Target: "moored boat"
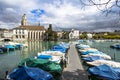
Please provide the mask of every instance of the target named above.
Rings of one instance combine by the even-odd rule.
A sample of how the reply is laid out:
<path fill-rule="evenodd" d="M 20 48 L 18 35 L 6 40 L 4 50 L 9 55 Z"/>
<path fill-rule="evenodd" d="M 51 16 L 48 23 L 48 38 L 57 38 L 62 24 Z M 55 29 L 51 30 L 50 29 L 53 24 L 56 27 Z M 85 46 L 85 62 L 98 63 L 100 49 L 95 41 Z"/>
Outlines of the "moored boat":
<path fill-rule="evenodd" d="M 120 63 L 118 62 L 113 61 L 109 60 L 96 60 L 92 62 L 86 62 L 88 65 L 93 66 L 99 66 L 105 64 L 112 67 L 120 68 Z"/>
<path fill-rule="evenodd" d="M 29 67 L 35 67 L 43 69 L 43 70 L 48 72 L 52 74 L 55 79 L 56 80 L 60 80 L 57 78 L 61 77 L 62 69 L 60 65 L 60 64 L 47 60 L 43 59 L 37 59 L 31 58 L 27 58 L 23 60 L 19 63 L 19 65 L 17 66 L 21 67 L 25 65 Z"/>
<path fill-rule="evenodd" d="M 106 65 L 99 65 L 101 66 L 92 67 L 88 69 L 88 72 L 92 75 L 96 77 L 98 77 L 103 78 L 99 80 L 120 80 L 120 75 L 119 77 L 120 72 L 120 68 L 116 68 Z"/>
<path fill-rule="evenodd" d="M 81 55 L 81 56 L 87 58 L 85 57 L 95 56 L 99 56 L 105 59 L 111 60 L 111 56 L 110 56 L 106 54 L 89 54 L 85 55 Z"/>
<path fill-rule="evenodd" d="M 109 46 L 112 48 L 119 49 L 120 49 L 120 43 L 116 43 Z"/>
<path fill-rule="evenodd" d="M 12 71 L 9 76 L 11 78 L 9 79 L 18 80 L 54 80 L 53 76 L 49 73 L 39 68 L 33 68 L 25 66 L 22 67 L 18 68 L 17 68 Z"/>

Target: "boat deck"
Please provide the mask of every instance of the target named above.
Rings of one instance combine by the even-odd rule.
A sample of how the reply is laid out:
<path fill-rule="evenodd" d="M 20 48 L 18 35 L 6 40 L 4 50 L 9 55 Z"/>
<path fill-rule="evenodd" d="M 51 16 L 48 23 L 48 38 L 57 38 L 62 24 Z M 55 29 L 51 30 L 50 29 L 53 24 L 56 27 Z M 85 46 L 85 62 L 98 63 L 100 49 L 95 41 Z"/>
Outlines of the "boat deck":
<path fill-rule="evenodd" d="M 72 44 L 71 43 L 70 48 L 68 51 L 68 63 L 66 68 L 64 68 L 62 78 L 62 80 L 89 80 L 87 75 L 83 67 L 80 59 L 77 51 L 74 44 Z"/>

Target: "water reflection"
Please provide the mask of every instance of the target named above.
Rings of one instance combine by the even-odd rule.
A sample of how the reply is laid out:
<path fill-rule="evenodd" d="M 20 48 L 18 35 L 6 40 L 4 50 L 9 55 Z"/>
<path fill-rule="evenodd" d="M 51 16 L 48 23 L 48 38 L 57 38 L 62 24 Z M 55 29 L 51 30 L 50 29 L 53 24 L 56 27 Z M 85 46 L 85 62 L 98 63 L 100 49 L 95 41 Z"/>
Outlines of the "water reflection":
<path fill-rule="evenodd" d="M 0 78 L 4 78 L 5 74 L 6 69 L 7 70 L 10 71 L 11 70 L 18 65 L 18 64 L 21 60 L 25 58 L 30 57 L 36 56 L 38 52 L 40 52 L 44 50 L 47 50 L 52 46 L 56 44 L 56 42 L 50 42 L 46 41 L 48 42 L 42 41 L 30 41 L 26 42 L 22 42 L 20 43 L 24 43 L 28 45 L 28 47 L 20 50 L 11 51 L 4 54 L 0 54 Z"/>

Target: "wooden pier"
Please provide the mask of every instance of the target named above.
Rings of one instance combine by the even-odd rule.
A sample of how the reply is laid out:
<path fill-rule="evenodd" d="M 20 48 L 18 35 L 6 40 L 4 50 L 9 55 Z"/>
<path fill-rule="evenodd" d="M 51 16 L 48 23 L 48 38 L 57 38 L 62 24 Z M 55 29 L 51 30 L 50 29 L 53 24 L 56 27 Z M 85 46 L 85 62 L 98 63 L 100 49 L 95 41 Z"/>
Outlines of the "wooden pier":
<path fill-rule="evenodd" d="M 66 68 L 64 68 L 62 78 L 62 80 L 89 80 L 88 77 L 88 76 L 85 71 L 83 67 L 80 59 L 77 51 L 74 44 L 72 44 L 71 43 L 70 48 L 68 52 L 68 63 Z"/>

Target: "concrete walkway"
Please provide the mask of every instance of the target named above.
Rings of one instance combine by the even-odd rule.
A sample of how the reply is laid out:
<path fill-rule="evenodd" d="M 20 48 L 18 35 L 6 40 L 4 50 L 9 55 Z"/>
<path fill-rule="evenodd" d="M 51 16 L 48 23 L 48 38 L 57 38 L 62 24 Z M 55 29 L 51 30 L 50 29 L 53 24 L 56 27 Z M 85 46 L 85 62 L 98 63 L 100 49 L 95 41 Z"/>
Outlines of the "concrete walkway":
<path fill-rule="evenodd" d="M 75 50 L 75 45 L 73 44 L 72 43 L 68 52 L 68 60 L 69 64 L 68 62 L 67 66 L 63 71 L 63 73 L 62 80 L 89 80 L 87 74 L 85 72 L 80 59 L 78 55 L 76 48 Z"/>

